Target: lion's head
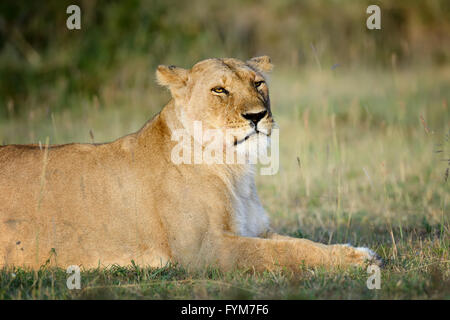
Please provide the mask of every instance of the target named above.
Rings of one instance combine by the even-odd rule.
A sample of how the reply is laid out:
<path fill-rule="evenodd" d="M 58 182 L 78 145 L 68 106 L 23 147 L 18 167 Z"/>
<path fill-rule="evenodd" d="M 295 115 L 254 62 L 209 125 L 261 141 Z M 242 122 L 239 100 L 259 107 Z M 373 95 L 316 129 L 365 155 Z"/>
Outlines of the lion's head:
<path fill-rule="evenodd" d="M 185 128 L 191 129 L 195 121 L 201 121 L 204 129 L 217 129 L 225 131 L 225 144 L 237 146 L 254 141 L 256 137 L 270 137 L 274 123 L 271 112 L 268 88 L 264 74 L 272 69 L 269 56 L 254 57 L 246 62 L 231 58 L 204 60 L 196 64 L 189 70 L 173 66 L 159 66 L 156 73 L 159 83 L 169 88 L 173 98 L 178 116 Z"/>

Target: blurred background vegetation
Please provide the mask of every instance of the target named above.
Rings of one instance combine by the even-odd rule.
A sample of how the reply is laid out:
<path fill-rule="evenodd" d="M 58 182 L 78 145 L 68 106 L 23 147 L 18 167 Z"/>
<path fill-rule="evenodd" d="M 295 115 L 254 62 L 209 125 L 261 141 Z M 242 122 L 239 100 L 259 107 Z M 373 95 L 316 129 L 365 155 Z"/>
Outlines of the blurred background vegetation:
<path fill-rule="evenodd" d="M 141 1 L 73 0 L 21 1 L 1 0 L 0 5 L 0 117 L 19 115 L 40 107 L 43 102 L 48 113 L 65 108 L 77 107 L 83 99 L 99 99 L 100 106 L 104 104 L 105 92 L 118 89 L 123 90 L 137 85 L 144 87 L 153 87 L 155 66 L 162 63 L 175 64 L 187 67 L 204 58 L 231 56 L 243 59 L 260 54 L 270 54 L 278 68 L 283 67 L 300 72 L 305 66 L 349 68 L 409 68 L 413 65 L 442 66 L 449 62 L 450 2 L 445 0 L 418 1 L 414 0 L 386 1 L 319 1 L 315 0 L 243 1 L 183 1 L 165 0 Z M 374 31 L 366 29 L 366 9 L 369 4 L 379 4 L 382 9 L 382 29 Z M 71 4 L 79 4 L 82 12 L 82 29 L 78 31 L 66 29 L 66 7 Z"/>

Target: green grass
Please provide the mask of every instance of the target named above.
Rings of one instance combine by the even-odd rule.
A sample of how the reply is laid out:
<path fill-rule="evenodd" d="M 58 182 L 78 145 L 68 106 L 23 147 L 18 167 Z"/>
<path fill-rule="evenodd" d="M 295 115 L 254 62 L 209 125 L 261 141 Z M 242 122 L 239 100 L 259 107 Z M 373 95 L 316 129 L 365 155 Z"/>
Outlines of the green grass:
<path fill-rule="evenodd" d="M 388 262 L 381 274 L 381 290 L 369 290 L 366 286 L 368 274 L 364 269 L 326 271 L 322 270 L 304 270 L 296 276 L 285 273 L 254 274 L 238 271 L 223 274 L 214 269 L 192 274 L 177 265 L 159 269 L 114 266 L 104 269 L 81 271 L 82 290 L 67 290 L 65 271 L 46 267 L 37 272 L 18 269 L 1 270 L 0 275 L 0 299 L 187 299 L 265 298 L 288 299 L 450 299 L 449 244 L 449 184 L 444 177 L 448 164 L 450 142 L 445 142 L 445 135 L 449 133 L 450 71 L 447 66 L 439 69 L 377 70 L 338 68 L 332 71 L 323 66 L 321 70 L 312 68 L 275 71 L 270 80 L 273 112 L 281 129 L 280 170 L 276 176 L 257 176 L 259 194 L 276 231 L 325 243 L 347 243 L 371 247 Z M 132 84 L 124 88 L 114 79 L 103 85 L 99 95 L 91 99 L 82 96 L 69 108 L 53 113 L 44 102 L 36 102 L 25 116 L 0 119 L 0 140 L 9 143 L 45 142 L 47 135 L 53 144 L 73 141 L 98 142 L 111 140 L 137 129 L 158 110 L 168 98 L 168 94 L 151 83 L 152 73 L 141 81 L 128 82 L 140 68 L 138 60 L 118 74 L 116 78 Z"/>

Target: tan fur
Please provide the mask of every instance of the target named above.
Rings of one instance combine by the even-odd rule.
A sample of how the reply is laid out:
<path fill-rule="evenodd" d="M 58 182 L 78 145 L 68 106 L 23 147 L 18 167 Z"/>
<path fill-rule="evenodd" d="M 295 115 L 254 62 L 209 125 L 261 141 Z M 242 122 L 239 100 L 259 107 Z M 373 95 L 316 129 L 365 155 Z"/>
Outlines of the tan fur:
<path fill-rule="evenodd" d="M 140 130 L 110 143 L 100 144 L 71 144 L 54 146 L 12 145 L 0 147 L 0 266 L 11 265 L 38 268 L 50 258 L 51 264 L 59 266 L 80 265 L 88 268 L 113 264 L 128 265 L 132 260 L 141 265 L 160 266 L 170 261 L 187 267 L 202 268 L 210 264 L 227 271 L 235 267 L 262 270 L 284 267 L 297 271 L 300 265 L 315 266 L 322 265 L 326 266 L 360 264 L 374 256 L 365 250 L 343 245 L 325 245 L 306 240 L 281 236 L 270 232 L 267 217 L 258 198 L 250 165 L 238 165 L 174 164 L 171 160 L 171 151 L 176 142 L 171 140 L 173 130 L 183 128 L 191 130 L 193 120 L 201 120 L 206 128 L 233 129 L 235 142 L 244 139 L 251 128 L 248 120 L 243 118 L 242 114 L 267 111 L 267 116 L 257 125 L 262 134 L 270 135 L 273 125 L 267 83 L 255 88 L 254 82 L 264 80 L 263 74 L 272 68 L 269 57 L 258 57 L 245 62 L 234 59 L 210 59 L 199 62 L 191 70 L 162 66 L 158 67 L 157 76 L 159 83 L 168 87 L 173 98 L 162 110 Z M 220 85 L 228 90 L 228 95 L 215 94 L 210 89 Z M 243 143 L 253 143 L 251 138 Z"/>

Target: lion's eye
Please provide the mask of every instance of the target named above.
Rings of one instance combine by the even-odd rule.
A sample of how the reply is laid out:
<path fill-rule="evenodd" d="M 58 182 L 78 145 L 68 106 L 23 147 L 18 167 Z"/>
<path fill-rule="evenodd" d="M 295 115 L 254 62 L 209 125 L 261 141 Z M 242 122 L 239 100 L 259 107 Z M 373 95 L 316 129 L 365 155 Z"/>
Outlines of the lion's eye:
<path fill-rule="evenodd" d="M 228 92 L 225 88 L 221 87 L 217 87 L 213 88 L 210 90 L 216 93 L 221 93 L 228 94 Z"/>
<path fill-rule="evenodd" d="M 256 81 L 254 84 L 256 88 L 260 87 L 264 82 L 265 84 L 265 81 Z"/>

